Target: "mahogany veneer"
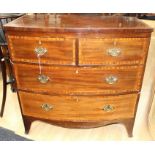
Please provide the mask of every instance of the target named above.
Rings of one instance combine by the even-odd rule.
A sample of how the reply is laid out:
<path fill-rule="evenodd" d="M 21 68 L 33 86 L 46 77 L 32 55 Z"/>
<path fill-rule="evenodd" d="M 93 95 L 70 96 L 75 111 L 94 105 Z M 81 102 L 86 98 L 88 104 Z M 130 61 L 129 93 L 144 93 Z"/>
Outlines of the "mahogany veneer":
<path fill-rule="evenodd" d="M 74 65 L 75 63 L 75 39 L 61 38 L 52 38 L 44 37 L 46 38 L 34 37 L 22 37 L 22 40 L 20 36 L 9 36 L 10 43 L 10 47 L 12 52 L 10 53 L 13 60 L 16 61 L 20 62 L 21 60 L 27 62 L 31 62 L 38 63 L 38 60 L 35 53 L 33 52 L 32 54 L 32 49 L 35 49 L 35 47 L 40 46 L 42 46 L 46 48 L 48 51 L 42 58 L 42 63 L 49 64 L 63 64 Z"/>
<path fill-rule="evenodd" d="M 8 41 L 13 70 L 20 104 L 26 132 L 29 131 L 31 123 L 36 120 L 40 120 L 57 125 L 70 128 L 91 128 L 116 123 L 122 123 L 126 126 L 129 136 L 132 136 L 132 131 L 136 113 L 145 67 L 152 29 L 142 22 L 135 18 L 131 17 L 111 17 L 97 16 L 63 15 L 26 15 L 12 22 L 5 25 L 6 35 Z"/>
<path fill-rule="evenodd" d="M 49 81 L 45 84 L 44 83 L 40 83 L 37 78 L 39 70 L 37 65 L 23 64 L 17 63 L 19 64 L 14 64 L 14 68 L 15 76 L 17 80 L 18 89 L 23 90 L 31 91 L 41 93 L 50 94 L 50 95 L 54 94 L 81 95 L 93 95 L 118 94 L 125 93 L 138 92 L 140 91 L 141 83 L 141 79 L 143 72 L 143 67 L 141 66 L 130 66 L 122 67 L 124 66 L 116 67 L 109 66 L 91 67 L 68 67 L 64 66 L 60 67 L 52 66 L 43 66 L 43 74 L 47 75 L 49 77 Z M 118 80 L 115 84 L 110 84 L 106 82 L 106 77 L 112 76 L 111 75 L 115 76 L 119 79 Z"/>
<path fill-rule="evenodd" d="M 144 64 L 147 53 L 147 48 L 148 38 L 106 38 L 104 39 L 80 39 L 79 42 L 79 64 L 82 65 L 88 65 L 86 64 L 93 65 L 111 65 L 109 64 L 116 65 L 127 65 L 132 63 L 132 65 L 137 64 Z M 120 47 L 118 48 L 122 51 L 121 53 L 117 58 L 110 56 L 107 54 L 107 50 L 115 47 Z"/>
<path fill-rule="evenodd" d="M 52 120 L 69 121 L 74 122 L 83 121 L 87 122 L 102 121 L 118 119 L 130 118 L 134 117 L 134 111 L 136 103 L 137 97 L 139 97 L 135 94 L 122 95 L 114 96 L 95 96 L 97 97 L 91 96 L 55 96 L 36 94 L 35 95 L 31 93 L 21 92 L 19 96 L 23 102 L 22 103 L 23 114 L 26 115 L 41 118 Z M 51 103 L 53 107 L 53 110 L 47 112 L 42 110 L 40 107 L 41 107 L 43 103 Z M 103 111 L 104 106 L 108 105 L 106 104 L 113 106 L 113 111 L 108 111 L 110 112 Z M 29 101 L 32 101 L 33 99 L 33 104 Z"/>

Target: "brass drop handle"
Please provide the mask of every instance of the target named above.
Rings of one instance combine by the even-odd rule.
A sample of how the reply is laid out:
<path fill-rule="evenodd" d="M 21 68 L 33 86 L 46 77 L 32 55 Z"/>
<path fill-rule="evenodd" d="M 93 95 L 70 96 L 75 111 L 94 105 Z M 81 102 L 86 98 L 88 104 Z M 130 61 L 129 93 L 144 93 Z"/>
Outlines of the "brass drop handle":
<path fill-rule="evenodd" d="M 105 105 L 102 109 L 103 111 L 108 112 L 112 111 L 114 109 L 113 106 L 109 105 Z"/>
<path fill-rule="evenodd" d="M 49 81 L 49 77 L 45 75 L 41 74 L 38 76 L 38 78 L 39 82 L 44 84 L 48 82 Z"/>
<path fill-rule="evenodd" d="M 105 79 L 108 84 L 115 84 L 118 80 L 119 79 L 115 76 L 112 75 L 105 78 Z"/>
<path fill-rule="evenodd" d="M 121 49 L 119 48 L 109 48 L 107 51 L 108 55 L 114 57 L 118 57 L 121 53 Z"/>
<path fill-rule="evenodd" d="M 45 54 L 45 52 L 46 54 L 48 50 L 46 48 L 42 47 L 36 47 L 34 50 L 37 55 L 41 56 Z"/>
<path fill-rule="evenodd" d="M 44 104 L 42 104 L 41 107 L 44 111 L 48 111 L 52 110 L 54 106 L 46 103 Z"/>

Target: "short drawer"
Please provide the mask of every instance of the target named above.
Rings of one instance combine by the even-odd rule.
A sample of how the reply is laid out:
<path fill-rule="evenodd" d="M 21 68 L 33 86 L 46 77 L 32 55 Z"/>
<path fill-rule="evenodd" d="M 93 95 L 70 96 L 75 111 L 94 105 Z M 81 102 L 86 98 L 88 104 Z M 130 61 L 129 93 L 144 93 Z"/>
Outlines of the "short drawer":
<path fill-rule="evenodd" d="M 38 63 L 38 54 L 39 54 L 41 58 L 41 62 L 44 64 L 61 64 L 74 65 L 75 63 L 75 39 L 65 38 L 57 38 L 39 37 L 19 36 L 8 36 L 9 40 L 10 50 L 10 54 L 13 61 L 17 61 L 18 62 L 22 61 L 23 62 L 27 62 Z"/>
<path fill-rule="evenodd" d="M 133 94 L 114 96 L 60 96 L 53 96 L 36 94 L 21 92 L 19 92 L 19 95 L 21 103 L 22 111 L 23 115 L 24 115 L 52 120 L 69 121 L 79 122 L 84 121 L 101 121 L 108 120 L 123 119 L 130 118 L 134 117 L 135 109 L 136 104 L 138 95 L 137 94 Z"/>
<path fill-rule="evenodd" d="M 18 89 L 32 91 L 40 93 L 55 94 L 67 94 L 71 95 L 78 94 L 86 95 L 101 94 L 114 94 L 130 92 L 138 92 L 140 89 L 143 70 L 143 66 L 129 66 L 123 67 L 125 66 L 113 67 L 71 67 L 67 67 L 63 66 L 59 67 L 49 66 L 42 66 L 42 76 L 39 75 L 39 69 L 38 65 L 22 64 L 14 64 L 15 76 L 16 76 L 17 84 Z"/>
<path fill-rule="evenodd" d="M 112 64 L 119 65 L 140 64 L 144 64 L 146 58 L 149 41 L 147 38 L 126 38 L 104 39 L 88 39 L 84 38 L 79 40 L 79 64 L 82 65 L 103 65 Z"/>

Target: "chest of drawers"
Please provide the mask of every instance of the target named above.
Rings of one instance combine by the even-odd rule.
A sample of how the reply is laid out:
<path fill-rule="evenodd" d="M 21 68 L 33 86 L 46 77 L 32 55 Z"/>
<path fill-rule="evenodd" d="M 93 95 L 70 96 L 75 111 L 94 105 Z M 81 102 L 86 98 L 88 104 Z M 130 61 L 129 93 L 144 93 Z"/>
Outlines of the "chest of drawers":
<path fill-rule="evenodd" d="M 6 35 L 9 46 L 9 53 L 11 61 L 20 105 L 26 132 L 28 132 L 33 121 L 40 120 L 57 125 L 70 128 L 92 128 L 115 123 L 122 123 L 126 126 L 129 136 L 132 136 L 132 131 L 136 113 L 146 62 L 152 29 L 137 19 L 130 17 L 113 17 L 93 16 L 67 15 L 43 15 L 26 15 L 6 25 L 5 26 Z"/>

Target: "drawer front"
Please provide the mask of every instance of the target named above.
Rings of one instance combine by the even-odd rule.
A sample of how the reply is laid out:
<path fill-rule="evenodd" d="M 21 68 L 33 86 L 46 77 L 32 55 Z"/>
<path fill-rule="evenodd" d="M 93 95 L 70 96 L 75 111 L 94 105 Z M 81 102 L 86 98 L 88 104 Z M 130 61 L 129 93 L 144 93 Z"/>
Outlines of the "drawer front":
<path fill-rule="evenodd" d="M 74 65 L 75 63 L 75 39 L 55 38 L 46 38 L 36 37 L 8 36 L 9 40 L 9 43 L 11 52 L 10 52 L 12 60 L 15 61 L 20 61 L 27 62 L 38 63 L 38 57 L 37 59 L 38 52 L 41 56 L 41 62 L 45 64 L 61 64 Z"/>
<path fill-rule="evenodd" d="M 121 65 L 136 64 L 144 64 L 145 62 L 146 57 L 147 53 L 147 50 L 149 42 L 148 38 L 127 38 L 107 39 L 88 39 L 84 38 L 79 40 L 79 64 L 82 65 L 99 65 L 114 64 L 118 65 L 123 64 Z"/>
<path fill-rule="evenodd" d="M 56 94 L 67 94 L 71 95 L 78 94 L 86 95 L 95 94 L 113 94 L 131 92 L 140 91 L 142 72 L 143 74 L 143 66 L 109 67 L 69 67 L 61 66 L 63 67 L 46 66 L 42 66 L 42 72 L 43 78 L 40 78 L 39 73 L 39 68 L 37 65 L 19 64 L 15 64 L 14 67 L 17 83 L 18 89 L 30 91 L 34 91 L 39 93 Z"/>
<path fill-rule="evenodd" d="M 110 120 L 121 119 L 130 118 L 134 117 L 135 107 L 138 95 L 134 94 L 123 95 L 117 96 L 106 97 L 102 96 L 53 96 L 36 94 L 21 92 L 19 92 L 20 99 L 21 103 L 22 111 L 24 115 L 47 119 L 51 120 L 72 121 L 97 121 Z"/>

